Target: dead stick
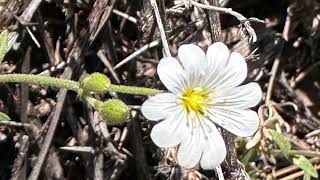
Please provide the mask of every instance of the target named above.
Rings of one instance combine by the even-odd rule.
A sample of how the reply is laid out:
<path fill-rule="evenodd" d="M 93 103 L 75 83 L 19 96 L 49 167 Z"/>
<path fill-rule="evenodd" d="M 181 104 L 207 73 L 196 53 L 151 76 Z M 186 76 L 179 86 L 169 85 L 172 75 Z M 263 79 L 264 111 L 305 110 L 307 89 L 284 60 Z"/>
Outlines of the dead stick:
<path fill-rule="evenodd" d="M 300 171 L 295 173 L 294 173 L 290 175 L 280 179 L 278 180 L 289 180 L 296 179 L 301 176 L 303 176 L 305 172 L 304 171 Z M 320 165 L 316 165 L 315 168 L 317 170 L 319 170 L 320 169 Z"/>
<path fill-rule="evenodd" d="M 58 94 L 57 97 L 57 102 L 48 130 L 48 132 L 45 137 L 44 142 L 40 151 L 38 157 L 37 161 L 31 172 L 29 177 L 28 180 L 37 180 L 40 174 L 43 165 L 45 161 L 51 144 L 54 136 L 55 131 L 59 122 L 59 121 L 63 107 L 67 93 L 67 89 L 61 89 Z M 68 67 L 63 74 L 63 78 L 70 79 L 72 75 L 72 70 Z"/>
<path fill-rule="evenodd" d="M 157 4 L 156 0 L 150 0 L 151 4 L 152 8 L 153 6 L 154 11 L 158 26 L 160 33 L 162 43 L 164 48 L 165 54 L 167 57 L 171 57 L 171 53 L 169 48 L 168 41 L 167 41 L 165 32 L 161 18 Z"/>

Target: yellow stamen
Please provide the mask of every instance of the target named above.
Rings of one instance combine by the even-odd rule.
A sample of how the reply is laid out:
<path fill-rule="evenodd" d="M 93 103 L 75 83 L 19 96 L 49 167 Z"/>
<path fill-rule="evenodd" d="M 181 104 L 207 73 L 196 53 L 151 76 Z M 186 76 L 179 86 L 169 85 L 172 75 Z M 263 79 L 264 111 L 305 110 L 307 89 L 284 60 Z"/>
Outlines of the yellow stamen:
<path fill-rule="evenodd" d="M 184 92 L 181 98 L 181 105 L 189 112 L 199 113 L 202 114 L 204 113 L 204 109 L 207 107 L 208 101 L 208 95 L 207 91 L 206 91 L 201 88 L 195 88 L 187 90 L 185 93 Z"/>

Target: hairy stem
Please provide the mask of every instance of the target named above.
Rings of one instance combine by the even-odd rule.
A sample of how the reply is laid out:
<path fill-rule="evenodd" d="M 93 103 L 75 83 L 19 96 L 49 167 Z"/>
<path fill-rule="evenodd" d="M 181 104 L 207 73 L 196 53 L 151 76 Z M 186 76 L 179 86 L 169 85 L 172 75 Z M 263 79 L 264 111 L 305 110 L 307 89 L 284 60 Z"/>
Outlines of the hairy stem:
<path fill-rule="evenodd" d="M 155 89 L 149 88 L 139 87 L 129 86 L 119 85 L 115 85 L 111 84 L 109 88 L 109 91 L 123 93 L 131 94 L 142 95 L 155 95 L 162 92 L 163 91 Z"/>
<path fill-rule="evenodd" d="M 289 154 L 294 155 L 302 155 L 308 157 L 320 157 L 320 152 L 315 151 L 301 150 L 291 150 L 290 149 Z"/>
<path fill-rule="evenodd" d="M 0 75 L 0 83 L 23 83 L 39 85 L 52 86 L 62 88 L 66 88 L 66 89 L 74 91 L 78 93 L 80 88 L 78 82 L 70 80 L 61 79 L 53 77 L 35 75 L 25 74 L 7 74 L 3 75 Z M 131 86 L 117 85 L 110 85 L 110 87 L 109 91 L 123 93 L 141 95 L 153 95 L 163 92 L 160 90 L 150 88 L 138 87 Z"/>
<path fill-rule="evenodd" d="M 0 75 L 0 83 L 23 83 L 39 85 L 52 86 L 61 88 L 65 88 L 73 91 L 78 92 L 79 88 L 79 86 L 78 82 L 70 80 L 61 79 L 53 77 L 44 76 L 27 74 L 7 74 L 3 75 Z"/>

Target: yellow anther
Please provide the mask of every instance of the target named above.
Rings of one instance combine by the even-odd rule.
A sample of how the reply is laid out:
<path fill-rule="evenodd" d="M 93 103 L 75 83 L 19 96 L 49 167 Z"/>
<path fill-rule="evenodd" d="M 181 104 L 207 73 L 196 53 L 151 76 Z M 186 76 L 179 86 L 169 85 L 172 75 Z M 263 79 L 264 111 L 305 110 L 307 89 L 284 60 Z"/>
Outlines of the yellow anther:
<path fill-rule="evenodd" d="M 194 88 L 189 90 L 188 90 L 182 95 L 181 99 L 181 103 L 184 108 L 189 112 L 194 111 L 192 112 L 203 114 L 204 110 L 207 106 L 208 100 L 208 95 L 207 91 L 206 91 L 201 88 Z"/>

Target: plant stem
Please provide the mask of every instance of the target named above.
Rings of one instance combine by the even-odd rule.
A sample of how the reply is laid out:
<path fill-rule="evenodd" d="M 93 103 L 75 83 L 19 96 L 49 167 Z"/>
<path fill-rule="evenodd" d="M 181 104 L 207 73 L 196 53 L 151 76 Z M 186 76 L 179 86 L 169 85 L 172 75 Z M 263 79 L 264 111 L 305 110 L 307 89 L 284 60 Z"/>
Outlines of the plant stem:
<path fill-rule="evenodd" d="M 118 85 L 113 85 L 113 84 L 109 86 L 109 91 L 123 93 L 131 94 L 142 95 L 155 95 L 162 92 L 161 90 L 149 88 L 139 87 L 130 86 Z"/>
<path fill-rule="evenodd" d="M 57 78 L 53 77 L 44 76 L 27 74 L 3 74 L 5 75 L 0 75 L 0 83 L 23 83 L 39 85 L 52 86 L 61 88 L 65 88 L 73 91 L 78 92 L 79 88 L 79 86 L 78 82 L 70 80 L 62 79 Z"/>
<path fill-rule="evenodd" d="M 87 96 L 86 99 L 89 104 L 95 109 L 98 110 L 99 108 L 103 103 L 102 101 L 96 99 L 89 96 Z"/>
<path fill-rule="evenodd" d="M 288 152 L 292 155 L 302 155 L 308 157 L 320 157 L 320 152 L 315 151 L 301 150 L 291 150 Z"/>
<path fill-rule="evenodd" d="M 54 77 L 43 76 L 27 74 L 6 74 L 4 75 L 0 75 L 0 83 L 23 83 L 39 85 L 54 86 L 54 87 L 65 88 L 74 91 L 78 93 L 80 88 L 78 82 L 70 80 L 56 78 Z M 119 85 L 115 85 L 111 84 L 110 87 L 109 91 L 123 93 L 141 95 L 155 95 L 162 92 L 163 91 L 155 89 L 149 88 L 139 87 L 129 86 Z"/>
<path fill-rule="evenodd" d="M 289 150 L 289 155 L 292 156 L 302 155 L 306 157 L 320 157 L 320 152 L 308 150 L 291 150 L 293 149 Z M 274 154 L 283 154 L 281 150 L 280 149 L 277 149 L 270 151 Z"/>

